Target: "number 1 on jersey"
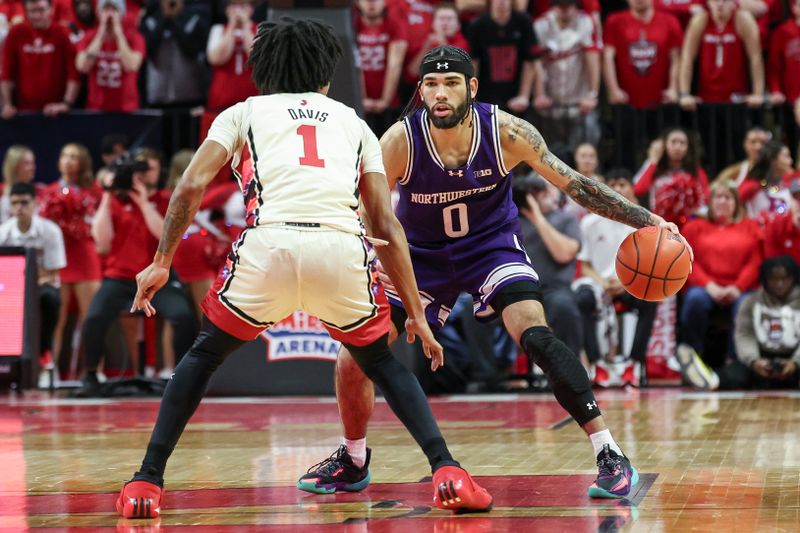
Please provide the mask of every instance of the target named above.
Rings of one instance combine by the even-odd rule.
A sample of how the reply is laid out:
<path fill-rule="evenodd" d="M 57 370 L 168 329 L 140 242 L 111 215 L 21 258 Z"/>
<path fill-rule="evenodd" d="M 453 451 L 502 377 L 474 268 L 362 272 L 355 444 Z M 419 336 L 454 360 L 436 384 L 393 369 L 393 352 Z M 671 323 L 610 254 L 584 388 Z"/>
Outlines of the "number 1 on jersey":
<path fill-rule="evenodd" d="M 317 149 L 316 126 L 312 125 L 302 125 L 297 128 L 297 134 L 301 136 L 303 140 L 303 149 L 304 155 L 299 158 L 299 164 L 305 166 L 309 166 L 321 168 L 325 168 L 325 161 L 319 158 Z"/>

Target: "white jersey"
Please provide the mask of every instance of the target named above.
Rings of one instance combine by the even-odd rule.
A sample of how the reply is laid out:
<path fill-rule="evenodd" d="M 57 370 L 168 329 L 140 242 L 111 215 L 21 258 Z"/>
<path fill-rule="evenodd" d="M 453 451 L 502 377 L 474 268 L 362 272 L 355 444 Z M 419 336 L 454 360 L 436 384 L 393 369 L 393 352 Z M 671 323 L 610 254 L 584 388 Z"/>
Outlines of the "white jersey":
<path fill-rule="evenodd" d="M 320 93 L 286 93 L 252 97 L 225 110 L 213 122 L 207 138 L 221 144 L 232 158 L 231 166 L 236 168 L 243 163 L 241 176 L 237 173 L 245 198 L 248 226 L 301 224 L 309 228 L 320 227 L 358 234 L 364 233 L 356 211 L 358 204 L 358 184 L 362 173 L 374 172 L 385 174 L 379 142 L 365 122 L 358 117 L 353 109 Z"/>

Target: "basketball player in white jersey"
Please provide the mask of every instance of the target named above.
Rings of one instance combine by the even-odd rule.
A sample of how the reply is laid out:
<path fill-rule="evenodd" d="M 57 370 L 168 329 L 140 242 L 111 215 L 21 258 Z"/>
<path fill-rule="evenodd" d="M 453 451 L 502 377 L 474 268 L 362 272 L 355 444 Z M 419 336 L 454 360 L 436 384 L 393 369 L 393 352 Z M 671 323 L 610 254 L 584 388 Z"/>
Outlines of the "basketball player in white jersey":
<path fill-rule="evenodd" d="M 405 325 L 410 342 L 418 335 L 434 369 L 442 363 L 443 354 L 426 321 L 411 266 L 405 233 L 392 212 L 379 141 L 352 109 L 325 96 L 342 49 L 331 28 L 320 22 L 288 19 L 261 24 L 250 57 L 254 80 L 263 94 L 228 108 L 215 121 L 172 196 L 154 262 L 137 276 L 138 290 L 132 307 L 153 316 L 152 296 L 167 282 L 169 268 L 180 237 L 194 218 L 207 184 L 228 161 L 243 171 L 237 174 L 246 201 L 247 225 L 232 250 L 225 267 L 203 301 L 204 319 L 200 335 L 177 367 L 167 387 L 141 468 L 123 488 L 117 503 L 118 512 L 128 518 L 152 518 L 160 515 L 165 465 L 184 428 L 202 398 L 210 376 L 226 356 L 299 308 L 321 319 L 332 337 L 346 346 L 365 374 L 382 388 L 388 404 L 422 448 L 431 465 L 438 507 L 464 511 L 489 511 L 493 500 L 451 456 L 420 386 L 411 372 L 390 354 L 387 341 L 390 321 L 388 302 L 371 269 L 358 207 L 360 198 L 365 223 L 375 240 L 385 243 L 375 249 L 409 313 Z"/>

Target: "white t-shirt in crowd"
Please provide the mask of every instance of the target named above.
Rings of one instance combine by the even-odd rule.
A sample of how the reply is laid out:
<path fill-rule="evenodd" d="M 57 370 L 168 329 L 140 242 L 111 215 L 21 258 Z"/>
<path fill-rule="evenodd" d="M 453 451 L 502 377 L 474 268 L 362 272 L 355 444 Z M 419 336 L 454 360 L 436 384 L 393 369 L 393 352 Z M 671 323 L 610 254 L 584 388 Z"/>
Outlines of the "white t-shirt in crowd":
<path fill-rule="evenodd" d="M 57 224 L 45 218 L 34 215 L 29 230 L 24 233 L 20 231 L 16 217 L 11 218 L 0 225 L 0 246 L 18 246 L 35 249 L 39 268 L 47 270 L 59 270 L 65 267 L 67 263 L 62 231 Z"/>
<path fill-rule="evenodd" d="M 629 234 L 636 230 L 627 225 L 590 213 L 580 220 L 580 226 L 583 239 L 581 249 L 578 254 L 577 259 L 591 264 L 597 273 L 605 279 L 616 278 L 615 259 L 620 245 Z"/>

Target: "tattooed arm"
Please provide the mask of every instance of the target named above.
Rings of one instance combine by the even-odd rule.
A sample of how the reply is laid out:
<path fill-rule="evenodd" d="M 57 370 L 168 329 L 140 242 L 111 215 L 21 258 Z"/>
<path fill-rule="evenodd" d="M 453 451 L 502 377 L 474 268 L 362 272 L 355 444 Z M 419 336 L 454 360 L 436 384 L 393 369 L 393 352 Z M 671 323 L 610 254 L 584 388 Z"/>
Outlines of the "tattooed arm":
<path fill-rule="evenodd" d="M 194 219 L 200 204 L 206 187 L 229 158 L 226 148 L 214 141 L 206 140 L 197 151 L 183 175 L 171 197 L 169 205 L 163 224 L 163 231 L 153 263 L 136 276 L 137 290 L 131 311 L 142 310 L 148 316 L 153 316 L 155 311 L 150 302 L 153 296 L 168 280 L 171 263 L 181 237 Z"/>
<path fill-rule="evenodd" d="M 579 204 L 598 215 L 638 228 L 651 225 L 658 226 L 664 224 L 664 220 L 646 209 L 630 202 L 603 183 L 584 176 L 571 168 L 549 151 L 543 137 L 535 127 L 522 119 L 500 111 L 499 119 L 501 132 L 501 141 L 506 166 L 511 169 L 520 162 L 524 162 L 531 166 L 535 171 L 567 194 Z"/>

